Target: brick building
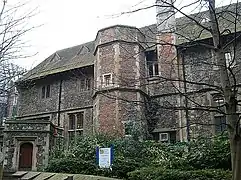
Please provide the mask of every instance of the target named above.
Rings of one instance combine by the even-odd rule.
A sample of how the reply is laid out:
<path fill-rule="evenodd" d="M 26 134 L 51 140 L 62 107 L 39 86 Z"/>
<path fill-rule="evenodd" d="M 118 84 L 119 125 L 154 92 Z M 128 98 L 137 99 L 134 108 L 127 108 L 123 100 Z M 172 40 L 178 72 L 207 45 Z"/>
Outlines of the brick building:
<path fill-rule="evenodd" d="M 218 87 L 219 81 L 217 74 L 218 67 L 215 61 L 213 50 L 200 45 L 212 43 L 211 37 L 205 30 L 198 28 L 195 23 L 186 17 L 176 18 L 168 7 L 157 7 L 157 24 L 139 28 L 121 25 L 117 25 L 98 30 L 95 40 L 87 43 L 61 50 L 54 53 L 26 74 L 16 85 L 19 93 L 18 110 L 18 115 L 16 119 L 7 121 L 5 127 L 5 148 L 6 156 L 4 166 L 7 171 L 26 170 L 39 170 L 45 167 L 48 162 L 49 154 L 56 143 L 61 140 L 68 142 L 79 134 L 83 136 L 102 133 L 120 137 L 134 135 L 141 139 L 152 138 L 156 140 L 168 142 L 183 141 L 201 134 L 210 135 L 225 129 L 225 116 L 215 111 L 205 111 L 197 108 L 197 102 L 200 107 L 204 106 L 222 108 L 223 100 L 219 93 L 206 84 Z M 226 13 L 218 18 L 222 29 L 231 28 L 230 34 L 224 34 L 223 38 L 227 40 L 233 36 L 234 26 L 232 18 Z M 235 63 L 229 64 L 239 78 L 239 68 L 241 47 L 239 38 L 236 42 L 235 49 L 236 49 Z M 209 24 L 206 11 L 189 16 L 205 27 Z M 226 62 L 231 63 L 235 48 L 230 44 L 225 50 Z M 236 6 L 232 5 L 225 7 L 221 7 L 217 11 L 231 10 Z M 241 30 L 239 21 L 236 29 Z M 186 83 L 191 81 L 201 83 Z M 196 107 L 192 109 L 187 107 Z"/>

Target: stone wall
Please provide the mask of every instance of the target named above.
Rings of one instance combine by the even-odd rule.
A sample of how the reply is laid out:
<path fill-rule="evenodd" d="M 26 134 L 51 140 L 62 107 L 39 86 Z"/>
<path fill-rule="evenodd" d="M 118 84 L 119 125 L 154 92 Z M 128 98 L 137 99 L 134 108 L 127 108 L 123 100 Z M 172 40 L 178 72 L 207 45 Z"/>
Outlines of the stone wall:
<path fill-rule="evenodd" d="M 53 126 L 50 122 L 43 119 L 33 121 L 7 121 L 5 126 L 4 135 L 4 140 L 5 144 L 4 149 L 5 154 L 4 167 L 5 171 L 17 171 L 19 167 L 19 161 L 20 145 L 27 142 L 33 144 L 33 151 L 32 170 L 36 171 L 37 170 L 42 170 L 47 165 L 49 156 L 49 149 L 52 149 L 53 143 L 54 137 Z"/>
<path fill-rule="evenodd" d="M 140 42 L 144 42 L 144 37 L 139 30 L 133 27 L 124 26 L 120 26 L 116 26 L 110 27 L 100 30 L 97 35 L 96 42 L 95 79 L 96 85 L 95 83 L 94 118 L 94 124 L 96 124 L 96 131 L 113 135 L 122 136 L 125 134 L 124 128 L 126 121 L 144 121 L 140 124 L 145 124 L 144 109 L 141 109 L 140 104 L 144 104 L 144 98 L 146 91 L 145 82 L 146 84 L 146 71 L 144 50 Z M 111 82 L 107 87 L 104 80 L 106 74 L 111 74 Z M 139 129 L 143 129 L 143 127 Z"/>

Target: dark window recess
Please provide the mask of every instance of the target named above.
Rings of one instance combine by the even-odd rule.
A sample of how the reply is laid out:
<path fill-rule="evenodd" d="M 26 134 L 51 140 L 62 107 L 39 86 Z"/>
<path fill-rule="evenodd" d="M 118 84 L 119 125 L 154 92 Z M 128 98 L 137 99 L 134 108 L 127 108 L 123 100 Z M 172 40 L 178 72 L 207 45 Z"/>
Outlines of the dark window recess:
<path fill-rule="evenodd" d="M 224 116 L 216 116 L 215 118 L 214 116 L 215 122 L 215 131 L 216 133 L 220 133 L 226 130 L 227 130 L 226 121 L 226 117 Z"/>
<path fill-rule="evenodd" d="M 159 75 L 159 68 L 157 63 L 155 64 L 154 65 L 154 71 L 155 75 Z"/>
<path fill-rule="evenodd" d="M 46 98 L 49 98 L 50 96 L 50 85 L 47 85 L 46 90 Z"/>
<path fill-rule="evenodd" d="M 110 86 L 111 84 L 111 74 L 107 74 L 105 75 L 104 76 L 104 85 L 106 86 Z"/>
<path fill-rule="evenodd" d="M 132 133 L 133 126 L 133 122 L 128 121 L 124 123 L 125 134 L 126 136 L 130 136 Z"/>
<path fill-rule="evenodd" d="M 148 51 L 145 53 L 146 59 L 148 70 L 149 76 L 151 77 L 159 75 L 159 65 L 157 59 L 157 54 L 155 50 L 151 50 L 153 51 Z"/>
<path fill-rule="evenodd" d="M 69 130 L 74 130 L 75 128 L 75 114 L 69 114 Z"/>
<path fill-rule="evenodd" d="M 80 82 L 80 91 L 84 91 L 91 90 L 92 84 L 90 83 L 92 83 L 90 78 L 85 78 L 87 79 L 81 79 Z"/>
<path fill-rule="evenodd" d="M 45 98 L 45 86 L 43 86 L 42 89 L 42 98 Z"/>
<path fill-rule="evenodd" d="M 84 114 L 83 112 L 79 112 L 77 113 L 69 114 L 69 130 L 82 129 L 83 129 Z"/>
<path fill-rule="evenodd" d="M 91 79 L 87 78 L 86 81 L 86 89 L 89 90 L 91 89 Z"/>
<path fill-rule="evenodd" d="M 46 85 L 48 86 L 43 86 L 42 89 L 41 96 L 44 100 L 44 98 L 49 98 L 50 96 L 51 89 L 50 85 Z"/>

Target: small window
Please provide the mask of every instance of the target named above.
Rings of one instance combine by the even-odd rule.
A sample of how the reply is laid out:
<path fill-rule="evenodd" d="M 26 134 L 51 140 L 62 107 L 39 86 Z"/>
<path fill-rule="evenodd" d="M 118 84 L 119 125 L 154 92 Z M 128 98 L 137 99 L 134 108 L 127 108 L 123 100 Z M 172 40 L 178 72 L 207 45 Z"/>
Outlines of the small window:
<path fill-rule="evenodd" d="M 103 77 L 103 83 L 104 87 L 107 87 L 112 85 L 112 75 L 110 74 L 104 74 Z"/>
<path fill-rule="evenodd" d="M 51 89 L 50 85 L 46 85 L 48 86 L 43 86 L 41 91 L 41 95 L 42 99 L 47 98 L 49 98 L 50 97 Z"/>
<path fill-rule="evenodd" d="M 89 78 L 85 78 L 87 79 L 81 79 L 80 82 L 80 91 L 86 91 L 91 90 L 91 79 Z"/>
<path fill-rule="evenodd" d="M 215 124 L 215 133 L 220 133 L 225 131 L 226 129 L 227 131 L 226 121 L 226 117 L 224 116 L 216 116 L 215 118 L 214 116 Z"/>
<path fill-rule="evenodd" d="M 69 130 L 74 130 L 75 128 L 75 114 L 69 114 Z"/>
<path fill-rule="evenodd" d="M 132 134 L 133 124 L 134 123 L 130 121 L 126 121 L 125 123 L 124 121 L 124 130 L 125 136 L 131 136 Z"/>
<path fill-rule="evenodd" d="M 85 89 L 85 80 L 83 79 L 81 80 L 80 81 L 80 91 L 84 91 Z"/>
<path fill-rule="evenodd" d="M 159 136 L 160 141 L 163 142 L 169 142 L 169 134 L 167 133 L 160 133 Z"/>
<path fill-rule="evenodd" d="M 42 89 L 42 96 L 40 97 L 45 98 L 45 86 L 43 86 Z"/>
<path fill-rule="evenodd" d="M 87 90 L 91 90 L 91 79 L 87 78 L 86 81 L 86 88 Z"/>
<path fill-rule="evenodd" d="M 235 62 L 232 56 L 232 53 L 231 52 L 227 52 L 223 55 L 225 55 L 226 66 L 229 67 L 233 67 L 235 64 Z"/>
<path fill-rule="evenodd" d="M 46 88 L 46 98 L 49 98 L 50 96 L 50 85 L 47 85 Z"/>
<path fill-rule="evenodd" d="M 225 104 L 223 96 L 219 95 L 221 94 L 217 94 L 213 96 L 214 106 L 218 107 L 216 108 L 223 111 L 224 111 L 224 104 Z"/>
<path fill-rule="evenodd" d="M 156 51 L 152 50 L 154 51 L 149 51 L 145 53 L 146 57 L 146 59 L 148 70 L 149 77 L 158 76 L 159 74 L 159 65 L 157 59 L 157 55 Z"/>

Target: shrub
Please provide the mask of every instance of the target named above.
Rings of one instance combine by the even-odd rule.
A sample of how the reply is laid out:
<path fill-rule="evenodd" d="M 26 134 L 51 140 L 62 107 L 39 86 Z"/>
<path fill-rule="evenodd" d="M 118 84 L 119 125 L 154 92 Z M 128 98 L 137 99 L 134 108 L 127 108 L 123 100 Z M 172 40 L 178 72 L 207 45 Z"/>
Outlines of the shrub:
<path fill-rule="evenodd" d="M 214 170 L 210 169 L 202 170 L 194 170 L 186 171 L 175 169 L 168 169 L 152 167 L 148 167 L 150 168 L 144 168 L 128 173 L 128 179 L 131 180 L 230 180 L 231 178 L 231 172 L 229 171 L 220 170 L 216 169 Z"/>
<path fill-rule="evenodd" d="M 127 173 L 145 167 L 155 167 L 168 169 L 167 173 L 172 169 L 173 173 L 178 173 L 181 171 L 187 173 L 191 170 L 206 169 L 231 169 L 231 162 L 229 146 L 227 136 L 218 136 L 212 139 L 203 138 L 199 138 L 189 143 L 164 144 L 151 141 L 139 141 L 132 139 L 113 139 L 105 136 L 97 135 L 99 136 L 87 137 L 79 137 L 76 142 L 70 145 L 70 146 L 66 151 L 62 148 L 55 149 L 51 154 L 50 158 L 50 162 L 46 170 L 52 172 L 79 173 L 122 178 L 128 178 Z M 109 147 L 112 143 L 114 146 L 114 160 L 112 168 L 112 171 L 105 169 L 99 169 L 96 163 L 95 152 L 97 146 L 104 147 Z M 158 170 L 158 172 L 162 170 Z"/>

